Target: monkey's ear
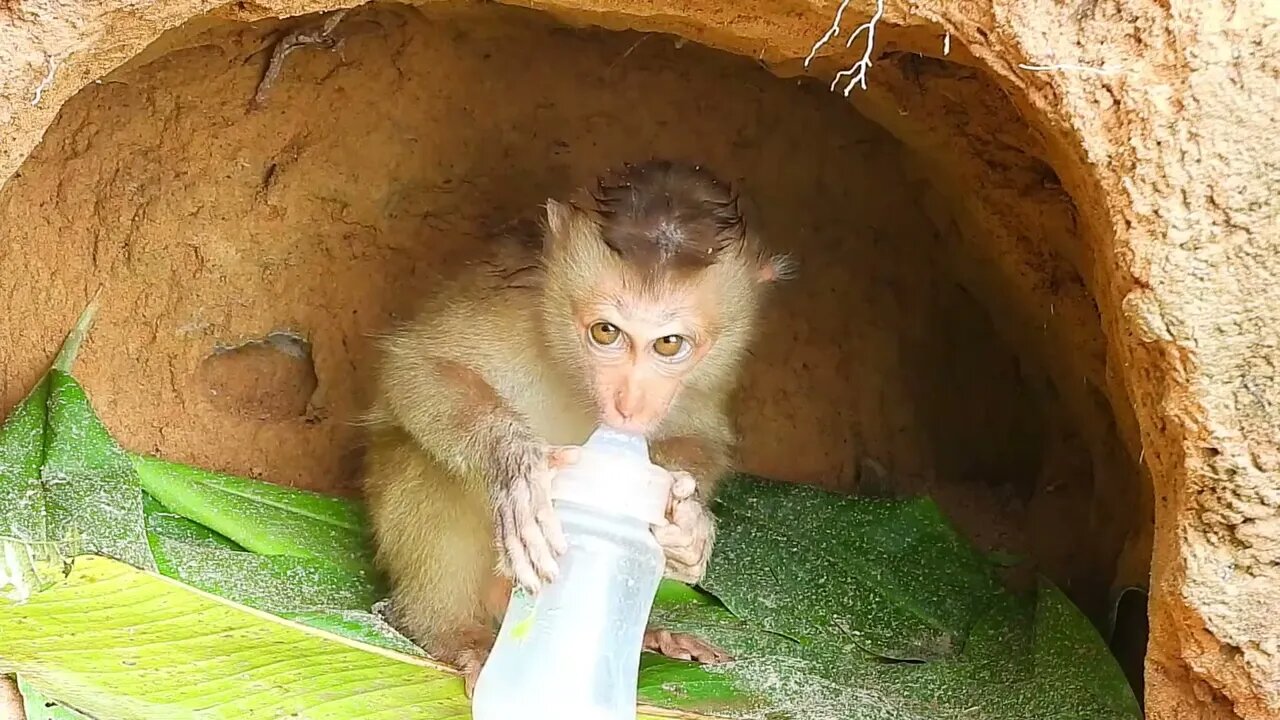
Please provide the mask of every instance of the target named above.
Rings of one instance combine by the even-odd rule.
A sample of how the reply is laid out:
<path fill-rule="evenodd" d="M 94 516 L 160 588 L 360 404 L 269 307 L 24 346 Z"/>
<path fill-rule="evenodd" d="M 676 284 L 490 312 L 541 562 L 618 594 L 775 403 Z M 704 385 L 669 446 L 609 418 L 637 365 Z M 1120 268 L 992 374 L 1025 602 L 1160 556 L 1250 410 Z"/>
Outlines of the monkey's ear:
<path fill-rule="evenodd" d="M 546 215 L 545 222 L 547 232 L 543 250 L 552 250 L 558 248 L 562 251 L 571 246 L 593 236 L 593 230 L 598 228 L 598 221 L 591 211 L 585 209 L 576 201 L 563 202 L 548 198 L 545 204 Z"/>
<path fill-rule="evenodd" d="M 547 198 L 547 228 L 554 236 L 561 237 L 578 229 L 572 225 L 593 224 L 599 224 L 599 220 L 589 206 L 575 197 L 565 202 Z"/>
<path fill-rule="evenodd" d="M 545 203 L 546 215 L 546 224 L 550 235 L 557 238 L 563 237 L 568 233 L 574 209 L 570 206 L 549 198 Z"/>
<path fill-rule="evenodd" d="M 549 198 L 545 204 L 546 215 L 545 220 L 546 233 L 543 248 L 545 252 L 563 252 L 571 245 L 577 219 L 582 213 L 572 203 L 563 203 Z"/>
<path fill-rule="evenodd" d="M 758 281 L 762 283 L 774 283 L 793 279 L 798 271 L 798 262 L 788 254 L 777 254 L 763 258 L 758 270 Z"/>

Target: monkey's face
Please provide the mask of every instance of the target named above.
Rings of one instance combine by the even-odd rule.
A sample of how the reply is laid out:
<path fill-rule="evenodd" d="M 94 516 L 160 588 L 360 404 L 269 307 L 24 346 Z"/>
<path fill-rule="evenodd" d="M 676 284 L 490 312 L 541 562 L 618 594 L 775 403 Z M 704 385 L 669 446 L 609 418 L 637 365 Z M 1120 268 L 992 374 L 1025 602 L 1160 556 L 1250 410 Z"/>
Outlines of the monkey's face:
<path fill-rule="evenodd" d="M 578 314 L 585 367 L 601 422 L 613 428 L 633 433 L 650 434 L 659 426 L 679 394 L 684 382 L 710 349 L 714 339 L 695 322 L 695 315 L 676 302 L 631 298 L 623 302 L 605 302 L 593 304 Z"/>
<path fill-rule="evenodd" d="M 652 435 L 665 419 L 684 388 L 717 399 L 725 396 L 750 340 L 763 288 L 791 274 L 791 262 L 784 256 L 768 256 L 745 230 L 734 197 L 716 182 L 659 166 L 635 169 L 630 180 L 600 190 L 582 203 L 596 205 L 593 211 L 548 199 L 542 259 L 544 282 L 541 300 L 545 337 L 557 363 L 572 371 L 597 408 L 600 422 L 617 429 Z"/>

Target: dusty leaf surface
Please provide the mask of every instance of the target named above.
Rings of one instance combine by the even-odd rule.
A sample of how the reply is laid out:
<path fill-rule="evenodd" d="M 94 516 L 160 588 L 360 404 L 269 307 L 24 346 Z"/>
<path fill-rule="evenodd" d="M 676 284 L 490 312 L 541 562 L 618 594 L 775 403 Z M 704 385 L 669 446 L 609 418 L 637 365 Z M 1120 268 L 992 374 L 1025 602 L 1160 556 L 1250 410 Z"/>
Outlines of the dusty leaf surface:
<path fill-rule="evenodd" d="M 67 373 L 53 368 L 0 427 L 0 535 L 30 542 L 70 542 L 80 551 L 102 553 L 145 569 L 155 569 L 146 534 L 140 485 L 125 453 L 94 414 L 82 387 Z"/>
<path fill-rule="evenodd" d="M 728 651 L 736 661 L 716 668 L 689 666 L 685 677 L 663 668 L 672 679 L 662 687 L 670 698 L 689 697 L 713 676 L 721 677 L 756 703 L 735 712 L 740 717 L 855 718 L 862 720 L 928 720 L 981 717 L 991 720 L 1053 719 L 1122 720 L 1142 717 L 1122 673 L 1089 622 L 1047 581 L 1027 597 L 1004 591 L 989 564 L 958 538 L 931 503 L 921 500 L 898 501 L 855 499 L 741 477 L 727 484 L 717 504 L 721 535 L 704 585 L 716 597 L 669 591 L 654 613 L 661 625 L 703 637 Z M 678 689 L 682 680 L 692 689 L 685 697 Z"/>

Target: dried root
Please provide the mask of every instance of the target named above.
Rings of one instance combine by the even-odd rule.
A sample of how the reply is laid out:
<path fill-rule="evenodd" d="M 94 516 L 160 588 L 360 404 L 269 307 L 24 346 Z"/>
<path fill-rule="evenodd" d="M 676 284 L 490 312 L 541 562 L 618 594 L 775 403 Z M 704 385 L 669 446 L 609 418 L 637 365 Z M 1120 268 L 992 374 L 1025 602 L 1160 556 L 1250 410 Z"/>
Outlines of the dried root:
<path fill-rule="evenodd" d="M 335 50 L 341 46 L 341 40 L 332 36 L 332 32 L 345 16 L 349 10 L 343 9 L 333 13 L 318 27 L 313 27 L 296 30 L 286 35 L 276 44 L 267 68 L 251 102 L 251 108 L 255 109 L 261 107 L 265 102 L 265 96 L 277 79 L 283 67 L 284 61 L 288 54 L 297 48 L 309 46 Z"/>

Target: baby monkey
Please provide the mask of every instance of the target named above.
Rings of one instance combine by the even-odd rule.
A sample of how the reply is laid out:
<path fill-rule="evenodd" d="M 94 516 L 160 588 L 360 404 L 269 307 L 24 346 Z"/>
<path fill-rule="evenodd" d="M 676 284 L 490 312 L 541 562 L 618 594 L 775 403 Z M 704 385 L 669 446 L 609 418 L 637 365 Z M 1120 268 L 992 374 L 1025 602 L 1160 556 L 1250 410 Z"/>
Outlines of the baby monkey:
<path fill-rule="evenodd" d="M 555 577 L 566 542 L 548 497 L 555 471 L 578 460 L 578 447 L 599 423 L 648 436 L 654 461 L 674 476 L 670 524 L 654 530 L 666 556 L 666 576 L 696 584 L 703 576 L 716 534 L 707 503 L 730 464 L 734 436 L 728 406 L 767 286 L 792 275 L 788 257 L 769 254 L 745 223 L 732 190 L 701 168 L 653 160 L 601 177 L 594 192 L 579 191 L 572 202 L 547 201 L 542 226 L 504 237 L 489 259 L 435 289 L 414 321 L 384 340 L 364 478 L 377 560 L 392 584 L 392 620 L 433 656 L 464 671 L 468 696 L 494 641 L 514 581 L 534 591 Z M 726 659 L 719 651 L 689 636 L 649 630 L 644 647 L 675 658 L 714 662 Z"/>

